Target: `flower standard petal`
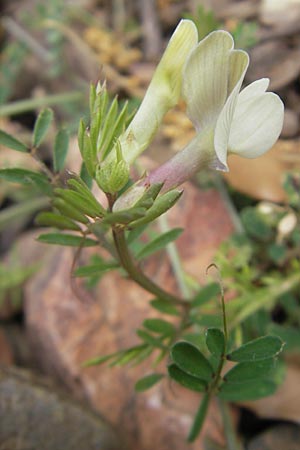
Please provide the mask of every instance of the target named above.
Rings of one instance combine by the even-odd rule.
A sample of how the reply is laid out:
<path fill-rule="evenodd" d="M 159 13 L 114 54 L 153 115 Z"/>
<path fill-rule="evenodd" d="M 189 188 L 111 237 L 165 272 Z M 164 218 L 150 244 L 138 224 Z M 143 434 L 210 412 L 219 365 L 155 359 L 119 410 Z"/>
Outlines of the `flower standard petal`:
<path fill-rule="evenodd" d="M 129 163 L 133 162 L 140 153 L 144 151 L 151 141 L 166 112 L 177 103 L 181 92 L 183 67 L 192 49 L 196 46 L 198 39 L 198 34 L 195 24 L 189 20 L 182 20 L 177 27 L 173 34 L 156 70 L 143 100 L 135 116 L 120 140 L 124 159 Z"/>
<path fill-rule="evenodd" d="M 282 129 L 284 112 L 284 107 L 280 98 L 274 93 L 268 92 L 248 100 L 237 105 L 232 124 L 229 141 L 229 151 L 248 158 L 254 158 L 260 156 L 272 147 L 278 138 Z"/>
<path fill-rule="evenodd" d="M 184 68 L 182 94 L 187 104 L 187 113 L 197 130 L 204 128 L 208 125 L 215 122 L 216 118 L 220 112 L 227 98 L 228 75 L 228 71 L 230 52 L 233 47 L 233 38 L 228 32 L 222 31 L 216 31 L 211 33 L 204 39 L 199 44 L 191 53 Z"/>
<path fill-rule="evenodd" d="M 249 63 L 249 57 L 247 53 L 241 50 L 236 50 L 231 52 L 230 59 L 231 70 L 230 68 L 231 78 L 237 80 L 235 87 L 232 90 L 218 118 L 215 129 L 214 143 L 216 155 L 220 165 L 216 164 L 215 167 L 217 170 L 228 171 L 227 160 L 227 154 L 229 137 L 231 125 L 233 118 L 239 92 Z M 228 88 L 230 88 L 229 84 Z"/>

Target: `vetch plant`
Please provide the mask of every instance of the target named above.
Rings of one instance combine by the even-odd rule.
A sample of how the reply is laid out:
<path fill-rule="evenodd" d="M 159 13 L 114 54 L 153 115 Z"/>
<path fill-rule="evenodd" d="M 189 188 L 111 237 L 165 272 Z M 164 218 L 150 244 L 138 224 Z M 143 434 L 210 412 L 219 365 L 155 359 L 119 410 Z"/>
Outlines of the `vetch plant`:
<path fill-rule="evenodd" d="M 17 151 L 28 152 L 40 162 L 41 172 L 19 169 L 0 169 L 0 177 L 9 181 L 33 185 L 51 200 L 51 211 L 39 213 L 37 224 L 53 227 L 59 231 L 42 234 L 38 240 L 47 243 L 77 247 L 73 275 L 94 280 L 110 270 L 121 270 L 133 281 L 153 295 L 150 305 L 170 319 L 147 317 L 137 332 L 139 343 L 133 347 L 97 357 L 87 362 L 87 366 L 107 362 L 112 365 L 138 364 L 151 356 L 154 369 L 163 360 L 167 361 L 165 373 L 152 372 L 137 382 L 136 389 L 141 391 L 151 387 L 167 376 L 189 389 L 204 393 L 188 439 L 193 441 L 200 432 L 210 400 L 216 395 L 224 407 L 223 401 L 249 400 L 273 394 L 280 381 L 276 368 L 277 357 L 283 346 L 281 339 L 275 336 L 265 336 L 243 343 L 236 339 L 235 328 L 228 327 L 223 293 L 215 282 L 194 290 L 187 299 L 166 291 L 144 273 L 140 261 L 174 241 L 183 231 L 178 228 L 156 235 L 144 245 L 138 239 L 155 220 L 171 208 L 182 195 L 182 190 L 175 189 L 201 169 L 228 170 L 227 157 L 230 152 L 250 158 L 260 156 L 272 146 L 278 137 L 282 126 L 283 104 L 277 95 L 265 92 L 269 81 L 263 79 L 253 83 L 240 92 L 249 60 L 248 55 L 243 50 L 234 50 L 232 37 L 225 31 L 215 31 L 198 43 L 196 26 L 189 20 L 183 20 L 177 27 L 156 70 L 141 106 L 133 117 L 129 114 L 127 104 L 120 105 L 117 98 L 110 99 L 105 83 L 90 86 L 90 123 L 79 122 L 78 141 L 83 162 L 80 174 L 68 173 L 64 169 L 68 145 L 68 135 L 61 129 L 55 137 L 52 170 L 45 166 L 39 156 L 39 150 L 53 117 L 49 110 L 41 111 L 34 128 L 32 145 L 27 145 L 2 131 L 0 135 L 0 142 Z M 181 95 L 186 102 L 188 115 L 195 125 L 196 136 L 183 150 L 150 174 L 139 179 L 132 179 L 130 166 L 151 142 L 166 112 L 178 102 Z M 107 257 L 94 256 L 87 266 L 77 267 L 78 255 L 83 247 L 98 246 L 106 249 Z M 213 304 L 215 326 L 209 325 L 207 310 Z M 229 372 L 225 366 L 227 359 L 237 364 Z M 106 195 L 107 204 L 100 202 L 99 190 Z M 222 308 L 218 312 L 219 296 Z"/>

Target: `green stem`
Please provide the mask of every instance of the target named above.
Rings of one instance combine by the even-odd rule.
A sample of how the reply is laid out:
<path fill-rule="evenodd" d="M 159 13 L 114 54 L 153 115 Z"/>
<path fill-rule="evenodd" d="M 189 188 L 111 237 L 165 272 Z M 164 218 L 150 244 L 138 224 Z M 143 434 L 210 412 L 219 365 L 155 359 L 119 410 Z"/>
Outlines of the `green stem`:
<path fill-rule="evenodd" d="M 30 99 L 22 100 L 6 104 L 0 106 L 0 116 L 9 116 L 18 114 L 38 108 L 46 106 L 62 104 L 69 102 L 75 102 L 80 100 L 84 97 L 84 92 L 80 91 L 72 91 L 67 93 L 52 95 Z"/>
<path fill-rule="evenodd" d="M 242 233 L 244 232 L 244 228 L 239 215 L 235 207 L 229 194 L 225 183 L 221 175 L 220 174 L 216 174 L 214 178 L 214 182 L 216 187 L 220 194 L 229 214 L 235 229 L 237 233 Z"/>
<path fill-rule="evenodd" d="M 146 290 L 154 295 L 159 298 L 167 301 L 187 307 L 188 303 L 184 300 L 169 293 L 160 287 L 150 279 L 136 266 L 128 249 L 124 231 L 115 229 L 113 232 L 113 236 L 115 245 L 120 262 L 122 266 L 126 271 L 130 278 Z"/>
<path fill-rule="evenodd" d="M 232 421 L 230 411 L 227 402 L 221 399 L 218 399 L 220 411 L 221 411 L 222 418 L 224 427 L 224 431 L 227 445 L 226 448 L 228 450 L 241 450 L 241 447 L 237 440 L 237 439 L 234 427 Z"/>
<path fill-rule="evenodd" d="M 205 393 L 201 400 L 200 404 L 195 416 L 194 420 L 193 425 L 188 436 L 188 442 L 192 442 L 196 439 L 200 432 L 202 428 L 206 415 L 210 401 L 211 397 L 211 393 Z"/>
<path fill-rule="evenodd" d="M 173 242 L 168 244 L 166 248 L 174 273 L 176 279 L 181 293 L 183 297 L 188 298 L 190 294 L 189 290 L 185 281 L 184 273 L 182 267 L 181 261 L 177 249 L 176 244 Z M 164 234 L 164 232 L 170 231 L 170 226 L 169 228 L 166 213 L 158 218 L 158 222 L 161 230 Z"/>

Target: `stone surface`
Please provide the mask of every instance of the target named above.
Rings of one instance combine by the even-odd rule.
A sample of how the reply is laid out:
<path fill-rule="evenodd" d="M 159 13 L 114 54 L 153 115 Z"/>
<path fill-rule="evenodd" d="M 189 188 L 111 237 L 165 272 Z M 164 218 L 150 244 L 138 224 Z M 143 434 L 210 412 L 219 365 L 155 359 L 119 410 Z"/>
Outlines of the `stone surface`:
<path fill-rule="evenodd" d="M 290 49 L 288 45 L 282 41 L 273 40 L 255 46 L 250 52 L 251 63 L 247 72 L 246 77 L 247 82 L 249 83 L 264 77 L 270 78 L 270 86 L 269 88 L 271 91 L 280 89 L 286 86 L 298 77 L 300 70 L 299 49 Z"/>
<path fill-rule="evenodd" d="M 299 130 L 299 118 L 297 114 L 292 110 L 285 107 L 283 128 L 281 134 L 282 137 L 289 138 L 296 136 Z"/>
<path fill-rule="evenodd" d="M 44 380 L 22 370 L 14 368 L 6 369 L 0 366 L 0 448 L 7 450 L 107 450 L 118 450 L 127 448 L 120 438 L 120 441 L 111 427 L 97 414 L 91 411 L 52 386 L 48 385 Z"/>
<path fill-rule="evenodd" d="M 300 427 L 296 425 L 290 424 L 284 424 L 273 427 L 262 433 L 252 440 L 247 447 L 248 450 L 280 450 L 284 449 L 291 450 L 300 450 Z"/>
<path fill-rule="evenodd" d="M 248 159 L 233 155 L 229 159 L 230 172 L 224 174 L 225 179 L 237 190 L 257 199 L 278 202 L 286 201 L 286 194 L 282 187 L 285 174 L 290 171 L 299 170 L 300 166 L 299 151 L 299 140 L 279 140 L 272 149 L 259 158 L 255 159 Z"/>
<path fill-rule="evenodd" d="M 14 359 L 13 354 L 11 347 L 4 330 L 1 326 L 0 329 L 0 364 L 10 365 L 12 364 Z"/>
<path fill-rule="evenodd" d="M 123 430 L 131 448 L 135 450 L 168 450 L 203 449 L 201 437 L 192 445 L 186 443 L 185 439 L 192 422 L 192 417 L 198 406 L 199 397 L 183 389 L 176 394 L 173 385 L 166 381 L 144 394 L 134 394 L 134 382 L 148 373 L 149 367 L 144 364 L 138 367 L 110 368 L 104 365 L 90 368 L 82 368 L 82 363 L 90 358 L 119 350 L 138 343 L 135 331 L 146 317 L 153 317 L 154 313 L 148 305 L 148 301 L 151 297 L 131 282 L 114 273 L 104 276 L 94 293 L 94 300 L 89 295 L 84 299 L 76 298 L 70 287 L 70 269 L 73 257 L 73 251 L 65 248 L 50 248 L 47 260 L 42 269 L 26 286 L 25 313 L 27 328 L 35 354 L 46 371 L 57 376 L 72 389 L 76 395 L 83 396 L 112 423 L 119 429 Z M 187 228 L 178 241 L 178 246 L 185 268 L 199 280 L 204 281 L 206 268 L 211 262 L 216 248 L 232 231 L 231 222 L 218 194 L 215 190 L 201 192 L 188 183 L 182 198 L 170 215 L 169 220 L 171 226 L 183 226 Z M 159 257 L 153 257 L 143 264 L 148 275 L 167 289 L 175 291 L 176 287 L 166 256 L 160 253 Z M 220 441 L 221 428 L 216 407 L 212 406 L 213 412 L 205 427 Z"/>

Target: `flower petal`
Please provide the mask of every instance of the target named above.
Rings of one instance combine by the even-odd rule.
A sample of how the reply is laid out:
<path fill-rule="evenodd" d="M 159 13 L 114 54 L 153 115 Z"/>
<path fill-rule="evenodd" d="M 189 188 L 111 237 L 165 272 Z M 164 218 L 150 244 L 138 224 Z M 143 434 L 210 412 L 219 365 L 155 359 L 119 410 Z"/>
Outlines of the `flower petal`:
<path fill-rule="evenodd" d="M 249 99 L 253 99 L 253 97 L 263 94 L 267 89 L 269 85 L 270 81 L 268 78 L 263 78 L 253 82 L 242 90 L 239 95 L 238 97 L 237 104 L 237 109 L 241 102 L 248 101 Z"/>
<path fill-rule="evenodd" d="M 260 156 L 272 147 L 278 138 L 282 129 L 284 112 L 284 107 L 280 98 L 274 93 L 268 92 L 245 102 L 241 102 L 236 108 L 230 134 L 229 145 L 230 152 L 235 153 L 248 158 L 254 158 Z"/>
<path fill-rule="evenodd" d="M 120 140 L 124 159 L 129 163 L 133 162 L 139 154 L 143 152 L 152 139 L 163 118 L 167 111 L 177 103 L 181 92 L 183 68 L 187 58 L 191 51 L 196 45 L 198 40 L 198 33 L 195 24 L 189 20 L 181 20 L 173 34 L 156 70 L 143 100 L 139 108 L 132 121 Z"/>
<path fill-rule="evenodd" d="M 239 92 L 249 63 L 249 57 L 247 53 L 241 50 L 236 50 L 231 52 L 230 59 L 230 75 L 229 79 L 232 80 L 229 84 L 228 88 L 231 89 L 234 81 L 236 83 L 229 96 L 220 114 L 216 124 L 214 142 L 216 155 L 221 165 L 215 167 L 220 170 L 228 170 L 227 161 L 227 157 L 228 143 L 231 125 L 233 118 Z"/>
<path fill-rule="evenodd" d="M 187 61 L 184 69 L 183 78 L 182 94 L 187 104 L 187 113 L 197 130 L 210 125 L 214 123 L 225 102 L 227 97 L 228 75 L 229 56 L 233 46 L 233 38 L 228 32 L 222 31 L 216 31 L 211 33 L 204 39 L 199 44 L 191 53 Z"/>

